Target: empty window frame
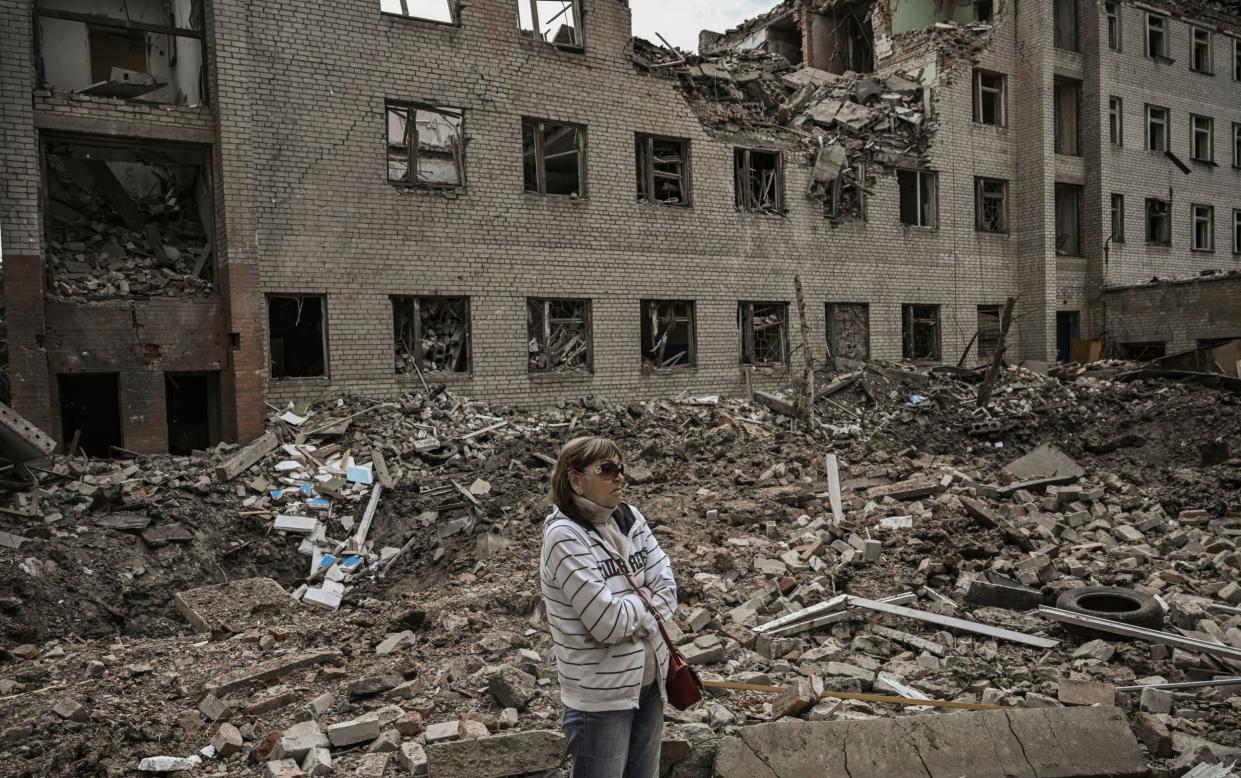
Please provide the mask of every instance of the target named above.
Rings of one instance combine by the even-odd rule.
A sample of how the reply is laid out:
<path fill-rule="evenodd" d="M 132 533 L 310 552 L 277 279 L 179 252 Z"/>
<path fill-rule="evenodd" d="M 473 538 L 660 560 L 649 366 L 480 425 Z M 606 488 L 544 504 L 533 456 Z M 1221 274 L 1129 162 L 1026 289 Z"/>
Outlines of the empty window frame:
<path fill-rule="evenodd" d="M 586 373 L 592 371 L 593 355 L 589 299 L 561 299 L 527 298 L 528 337 L 528 370 L 532 373 Z"/>
<path fill-rule="evenodd" d="M 1168 47 L 1168 19 L 1164 16 L 1147 12 L 1146 19 L 1145 56 L 1153 58 L 1169 60 Z"/>
<path fill-rule="evenodd" d="M 694 305 L 692 301 L 642 300 L 641 307 L 642 366 L 646 370 L 657 370 L 681 367 L 690 367 L 696 364 Z"/>
<path fill-rule="evenodd" d="M 1211 117 L 1196 115 L 1191 115 L 1191 141 L 1190 158 L 1196 161 L 1209 162 L 1214 162 L 1213 121 Z"/>
<path fill-rule="evenodd" d="M 782 156 L 780 152 L 745 148 L 734 148 L 735 200 L 736 208 L 741 211 L 771 213 L 784 213 L 784 186 Z"/>
<path fill-rule="evenodd" d="M 869 358 L 869 307 L 867 303 L 825 303 L 825 310 L 827 326 L 828 354 L 829 359 L 840 357 L 864 360 Z"/>
<path fill-rule="evenodd" d="M 907 304 L 902 306 L 902 355 L 905 360 L 926 361 L 939 361 L 941 352 L 940 345 L 940 332 L 939 305 L 917 305 Z"/>
<path fill-rule="evenodd" d="M 1232 125 L 1233 147 L 1233 167 L 1241 168 L 1241 123 L 1234 122 Z"/>
<path fill-rule="evenodd" d="M 1171 226 L 1170 205 L 1168 201 L 1155 198 L 1147 198 L 1145 211 L 1146 233 L 1146 242 L 1151 245 L 1160 246 L 1171 246 Z"/>
<path fill-rule="evenodd" d="M 1213 73 L 1213 45 L 1211 32 L 1207 29 L 1190 26 L 1191 44 L 1190 71 L 1208 74 Z"/>
<path fill-rule="evenodd" d="M 1080 156 L 1079 127 L 1081 83 L 1064 79 L 1056 79 L 1054 85 L 1054 150 L 1056 154 L 1075 156 Z"/>
<path fill-rule="evenodd" d="M 471 366 L 469 298 L 463 297 L 411 297 L 401 296 L 392 298 L 393 311 L 395 362 L 396 375 L 411 375 L 427 373 L 469 374 Z"/>
<path fill-rule="evenodd" d="M 1232 68 L 1234 81 L 1241 81 L 1241 39 L 1232 38 L 1232 58 L 1233 66 Z"/>
<path fill-rule="evenodd" d="M 1123 195 L 1115 193 L 1111 195 L 1111 240 L 1115 243 L 1123 243 L 1125 240 L 1125 204 Z"/>
<path fill-rule="evenodd" d="M 1007 204 L 1008 182 L 1000 179 L 975 177 L 975 188 L 976 231 L 992 233 L 1007 233 Z"/>
<path fill-rule="evenodd" d="M 1071 51 L 1078 51 L 1077 12 L 1077 0 L 1053 0 L 1054 26 L 1054 44 L 1056 48 Z"/>
<path fill-rule="evenodd" d="M 387 135 L 387 174 L 389 182 L 396 185 L 431 189 L 460 187 L 464 185 L 464 153 L 463 114 L 460 109 L 393 102 L 387 102 L 386 107 Z"/>
<path fill-rule="evenodd" d="M 740 354 L 742 364 L 757 365 L 772 365 L 787 364 L 789 357 L 788 330 L 788 303 L 738 302 L 738 325 L 740 337 Z"/>
<path fill-rule="evenodd" d="M 1214 250 L 1214 211 L 1213 206 L 1194 203 L 1191 207 L 1191 250 L 1209 252 Z"/>
<path fill-rule="evenodd" d="M 1062 256 L 1081 256 L 1081 239 L 1082 187 L 1074 185 L 1057 183 L 1055 187 L 1056 253 Z"/>
<path fill-rule="evenodd" d="M 1233 209 L 1232 239 L 1233 253 L 1241 256 L 1241 209 Z"/>
<path fill-rule="evenodd" d="M 979 22 L 986 23 L 990 23 L 994 17 L 994 4 L 993 0 L 974 0 L 975 19 Z"/>
<path fill-rule="evenodd" d="M 1149 151 L 1166 152 L 1169 147 L 1169 131 L 1170 127 L 1169 116 L 1169 109 L 1151 105 L 1145 105 L 1146 147 Z"/>
<path fill-rule="evenodd" d="M 976 349 L 977 357 L 981 360 L 989 359 L 999 347 L 1001 332 L 1001 305 L 979 305 L 977 309 L 977 334 Z"/>
<path fill-rule="evenodd" d="M 381 9 L 382 13 L 427 21 L 431 21 L 448 24 L 453 24 L 457 22 L 456 13 L 459 0 L 380 0 Z"/>
<path fill-rule="evenodd" d="M 937 177 L 935 172 L 920 170 L 897 170 L 897 176 L 900 199 L 900 220 L 902 224 L 933 229 L 937 224 Z"/>
<path fill-rule="evenodd" d="M 973 118 L 976 123 L 993 126 L 1006 126 L 1006 75 L 977 69 L 974 72 L 974 95 Z"/>
<path fill-rule="evenodd" d="M 1111 144 L 1118 145 L 1123 145 L 1123 99 L 1117 96 L 1109 96 L 1109 140 Z"/>
<path fill-rule="evenodd" d="M 1106 20 L 1107 40 L 1108 48 L 1114 51 L 1121 51 L 1121 24 L 1119 6 L 1119 2 L 1113 1 L 1109 1 L 1103 3 Z"/>
<path fill-rule="evenodd" d="M 1166 342 L 1131 342 L 1119 344 L 1120 356 L 1125 359 L 1144 362 L 1160 358 L 1166 355 Z"/>
<path fill-rule="evenodd" d="M 585 196 L 585 129 L 582 125 L 529 118 L 522 119 L 523 144 L 523 171 L 525 192 L 547 195 L 561 195 L 579 197 Z"/>
<path fill-rule="evenodd" d="M 637 184 L 637 195 L 639 202 L 686 206 L 690 205 L 689 182 L 689 140 L 637 134 L 635 140 Z"/>
<path fill-rule="evenodd" d="M 269 326 L 269 356 L 271 377 L 276 379 L 287 378 L 326 377 L 324 312 L 324 297 L 307 295 L 287 296 L 271 295 L 268 300 Z"/>
<path fill-rule="evenodd" d="M 517 0 L 519 11 L 519 25 L 521 30 L 537 40 L 562 48 L 580 50 L 583 45 L 581 0 Z"/>

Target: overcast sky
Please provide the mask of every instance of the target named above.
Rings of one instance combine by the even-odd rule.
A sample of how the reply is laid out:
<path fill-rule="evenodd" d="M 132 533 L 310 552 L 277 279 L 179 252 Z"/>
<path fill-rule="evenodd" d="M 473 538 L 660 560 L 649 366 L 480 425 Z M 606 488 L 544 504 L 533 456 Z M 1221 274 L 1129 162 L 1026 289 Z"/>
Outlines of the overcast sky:
<path fill-rule="evenodd" d="M 633 34 L 658 44 L 655 33 L 659 31 L 671 44 L 696 52 L 699 30 L 709 29 L 721 32 L 730 27 L 734 27 L 742 21 L 771 9 L 777 4 L 778 0 L 630 0 L 633 22 Z"/>

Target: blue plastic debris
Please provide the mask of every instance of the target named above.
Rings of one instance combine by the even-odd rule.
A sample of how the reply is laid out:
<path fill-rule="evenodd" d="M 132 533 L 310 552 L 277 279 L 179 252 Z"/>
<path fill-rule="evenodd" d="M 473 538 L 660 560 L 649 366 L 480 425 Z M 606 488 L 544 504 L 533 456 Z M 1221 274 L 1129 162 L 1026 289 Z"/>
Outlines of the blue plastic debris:
<path fill-rule="evenodd" d="M 330 508 L 331 504 L 329 498 L 319 497 L 315 497 L 306 501 L 309 508 L 315 509 L 326 510 Z"/>
<path fill-rule="evenodd" d="M 356 569 L 362 564 L 363 558 L 358 555 L 349 555 L 340 560 L 338 566 L 342 569 L 349 571 Z"/>
<path fill-rule="evenodd" d="M 922 404 L 926 401 L 926 397 L 921 395 L 915 394 L 912 395 L 908 404 L 911 406 L 918 406 Z"/>
<path fill-rule="evenodd" d="M 303 496 L 310 497 L 314 496 L 314 490 L 312 485 L 306 481 L 301 481 L 299 487 L 300 492 Z"/>
<path fill-rule="evenodd" d="M 279 500 L 283 498 L 284 494 L 284 489 L 269 489 L 269 495 L 272 500 Z"/>
<path fill-rule="evenodd" d="M 373 477 L 370 464 L 363 466 L 352 465 L 347 468 L 346 475 L 347 481 L 365 485 L 369 485 L 373 482 Z"/>
<path fill-rule="evenodd" d="M 328 568 L 337 561 L 337 557 L 331 554 L 324 554 L 319 565 L 320 569 Z"/>

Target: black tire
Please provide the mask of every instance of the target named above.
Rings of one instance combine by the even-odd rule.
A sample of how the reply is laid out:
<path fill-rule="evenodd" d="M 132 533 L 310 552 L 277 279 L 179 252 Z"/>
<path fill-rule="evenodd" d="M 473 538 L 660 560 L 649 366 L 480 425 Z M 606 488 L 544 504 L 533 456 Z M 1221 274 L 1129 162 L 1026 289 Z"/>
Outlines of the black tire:
<path fill-rule="evenodd" d="M 1080 588 L 1064 592 L 1058 597 L 1055 608 L 1125 624 L 1159 630 L 1164 623 L 1164 612 L 1158 601 L 1150 595 L 1127 588 L 1103 586 Z M 1114 640 L 1124 639 L 1116 635 L 1081 627 L 1077 631 Z"/>
<path fill-rule="evenodd" d="M 459 453 L 459 448 L 456 444 L 450 443 L 443 443 L 438 448 L 427 451 L 417 452 L 417 455 L 426 462 L 433 465 L 443 464 Z"/>

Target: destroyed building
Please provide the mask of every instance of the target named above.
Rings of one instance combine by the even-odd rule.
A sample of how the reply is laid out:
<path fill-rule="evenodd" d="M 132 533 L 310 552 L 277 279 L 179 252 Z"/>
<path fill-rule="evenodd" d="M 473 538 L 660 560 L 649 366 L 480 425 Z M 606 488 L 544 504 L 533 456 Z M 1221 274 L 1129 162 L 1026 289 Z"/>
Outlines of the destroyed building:
<path fill-rule="evenodd" d="M 581 396 L 616 398 L 731 391 L 781 380 L 805 355 L 979 364 L 998 346 L 1002 303 L 1017 298 L 1009 359 L 1069 360 L 1073 340 L 1100 339 L 1109 354 L 1141 357 L 1241 336 L 1241 309 L 1227 293 L 1241 250 L 1241 24 L 1229 4 L 1207 1 L 789 0 L 731 31 L 703 34 L 696 56 L 634 39 L 624 0 L 381 0 L 376 7 L 314 2 L 294 13 L 266 2 L 178 0 L 138 8 L 79 0 L 11 1 L 0 6 L 0 161 L 8 345 L 14 408 L 63 443 L 89 452 L 191 450 L 259 435 L 268 401 L 311 400 L 331 391 L 393 396 L 432 381 L 489 401 L 543 404 Z M 808 339 L 802 338 L 792 277 L 804 281 Z M 1179 305 L 1177 316 L 1150 316 L 1161 300 Z"/>

